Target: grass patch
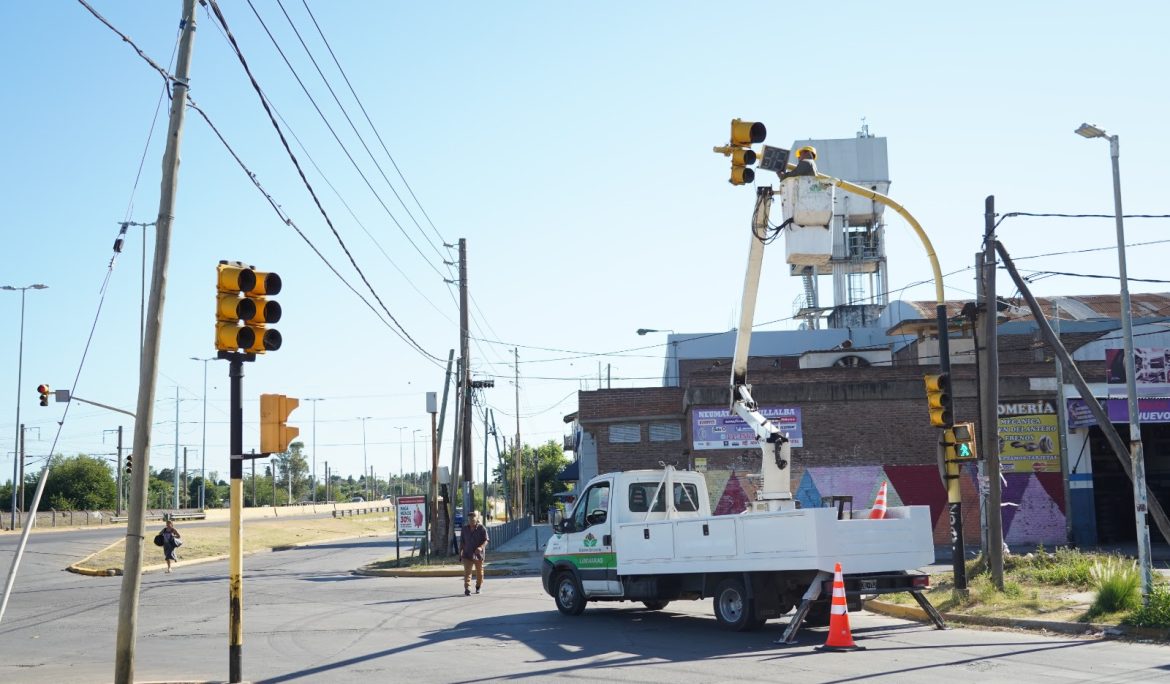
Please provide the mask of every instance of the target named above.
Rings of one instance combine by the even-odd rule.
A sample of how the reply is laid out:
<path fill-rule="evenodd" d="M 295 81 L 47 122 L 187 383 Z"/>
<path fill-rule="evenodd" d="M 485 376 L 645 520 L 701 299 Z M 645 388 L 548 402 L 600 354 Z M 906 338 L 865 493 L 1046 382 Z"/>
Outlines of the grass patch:
<path fill-rule="evenodd" d="M 1170 593 L 1161 577 L 1156 575 L 1156 588 L 1149 607 L 1140 609 L 1140 581 L 1133 560 L 1109 554 L 1086 553 L 1070 548 L 1058 548 L 1052 553 L 1040 548 L 1033 553 L 1008 555 L 1004 559 L 1004 587 L 1001 592 L 993 585 L 986 559 L 980 556 L 966 563 L 967 592 L 964 596 L 954 592 L 953 573 L 941 573 L 932 577 L 932 589 L 926 597 L 942 612 L 992 617 L 1044 619 L 1066 621 L 1121 623 L 1141 626 L 1170 627 Z M 880 597 L 886 601 L 902 604 L 913 604 L 913 598 L 907 594 Z"/>
<path fill-rule="evenodd" d="M 390 535 L 395 531 L 393 515 L 388 513 L 373 513 L 368 515 L 286 521 L 274 520 L 246 521 L 243 526 L 243 548 L 245 553 L 295 544 L 358 536 Z M 230 542 L 228 524 L 185 526 L 178 524 L 184 543 L 178 553 L 181 562 L 228 555 Z M 115 569 L 121 570 L 125 554 L 125 542 L 122 540 L 77 564 L 79 567 L 96 570 Z M 161 526 L 147 528 L 144 552 L 144 565 L 163 563 L 162 549 L 153 545 L 152 540 Z"/>

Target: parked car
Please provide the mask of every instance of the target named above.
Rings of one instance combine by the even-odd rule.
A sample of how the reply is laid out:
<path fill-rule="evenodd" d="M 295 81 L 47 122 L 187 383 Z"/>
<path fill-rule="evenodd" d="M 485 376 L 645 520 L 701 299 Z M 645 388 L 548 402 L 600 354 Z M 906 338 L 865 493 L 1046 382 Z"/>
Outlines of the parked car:
<path fill-rule="evenodd" d="M 353 496 L 350 500 L 351 503 L 356 503 L 365 502 L 365 499 L 361 496 Z"/>

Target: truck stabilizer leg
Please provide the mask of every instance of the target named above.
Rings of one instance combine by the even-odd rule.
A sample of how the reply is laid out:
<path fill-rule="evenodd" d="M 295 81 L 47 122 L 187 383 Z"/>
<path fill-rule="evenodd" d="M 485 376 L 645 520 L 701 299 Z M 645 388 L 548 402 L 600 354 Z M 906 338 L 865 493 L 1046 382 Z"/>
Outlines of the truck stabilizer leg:
<path fill-rule="evenodd" d="M 821 570 L 816 576 L 803 596 L 795 614 L 790 620 L 781 639 L 773 643 L 780 644 L 791 644 L 795 643 L 797 632 L 804 621 L 810 609 L 812 602 L 819 598 L 823 584 L 828 579 L 832 578 L 832 574 Z"/>
<path fill-rule="evenodd" d="M 923 595 L 921 591 L 913 591 L 912 594 L 920 606 L 929 617 L 937 629 L 943 630 L 948 629 L 941 615 L 937 610 Z"/>

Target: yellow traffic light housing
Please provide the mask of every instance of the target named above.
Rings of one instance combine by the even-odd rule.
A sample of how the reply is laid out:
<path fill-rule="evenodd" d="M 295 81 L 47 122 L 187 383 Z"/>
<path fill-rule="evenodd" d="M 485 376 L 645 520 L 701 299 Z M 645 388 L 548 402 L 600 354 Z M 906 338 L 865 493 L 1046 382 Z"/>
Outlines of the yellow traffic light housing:
<path fill-rule="evenodd" d="M 299 435 L 299 429 L 286 424 L 289 414 L 300 405 L 298 399 L 276 394 L 262 394 L 260 398 L 261 453 L 282 453 L 286 452 L 291 441 Z"/>
<path fill-rule="evenodd" d="M 931 425 L 938 427 L 951 427 L 953 423 L 953 416 L 951 410 L 950 387 L 949 374 L 942 373 L 925 375 L 924 379 Z"/>
<path fill-rule="evenodd" d="M 731 158 L 731 168 L 729 182 L 734 185 L 742 185 L 754 182 L 754 171 L 748 167 L 754 165 L 758 159 L 756 153 L 750 149 L 750 145 L 764 141 L 766 137 L 766 127 L 761 123 L 732 119 L 729 145 L 712 148 L 716 152 Z"/>
<path fill-rule="evenodd" d="M 279 332 L 265 326 L 279 321 L 281 317 L 281 308 L 279 303 L 266 297 L 280 293 L 282 282 L 276 273 L 260 272 L 239 262 L 221 261 L 217 267 L 217 289 L 215 346 L 217 350 L 230 352 L 261 353 L 278 350 L 283 342 Z"/>
<path fill-rule="evenodd" d="M 955 454 L 954 459 L 960 461 L 967 461 L 976 460 L 978 457 L 976 442 L 975 426 L 973 422 L 957 423 L 951 429 L 954 439 Z"/>

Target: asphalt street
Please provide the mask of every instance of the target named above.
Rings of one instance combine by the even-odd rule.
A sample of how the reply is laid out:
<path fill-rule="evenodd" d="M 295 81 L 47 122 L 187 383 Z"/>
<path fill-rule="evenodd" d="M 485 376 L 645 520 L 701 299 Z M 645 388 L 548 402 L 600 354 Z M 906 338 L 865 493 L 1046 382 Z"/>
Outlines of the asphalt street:
<path fill-rule="evenodd" d="M 623 604 L 592 604 L 580 618 L 561 617 L 535 577 L 489 578 L 484 595 L 463 597 L 459 578 L 362 577 L 351 574 L 352 568 L 393 554 L 393 538 L 366 538 L 253 555 L 245 559 L 244 678 L 260 682 L 347 682 L 354 681 L 475 682 L 520 679 L 603 679 L 622 682 L 767 681 L 794 679 L 804 682 L 890 681 L 913 682 L 961 681 L 1112 682 L 1165 680 L 1170 674 L 1170 648 L 1154 645 L 958 628 L 945 631 L 864 612 L 850 615 L 855 640 L 869 649 L 859 653 L 822 653 L 812 650 L 826 638 L 823 630 L 806 630 L 796 646 L 776 646 L 784 623 L 772 622 L 761 632 L 734 634 L 717 630 L 709 601 L 675 603 L 658 613 Z M 37 538 L 0 630 L 0 682 L 107 682 L 112 680 L 119 577 L 86 577 L 60 571 L 61 566 L 107 540 L 75 541 L 68 532 Z M 224 681 L 228 675 L 226 562 L 179 566 L 175 574 L 150 573 L 143 578 L 136 664 L 136 681 Z M 7 564 L 15 539 L 7 536 L 0 546 L 0 562 Z"/>

